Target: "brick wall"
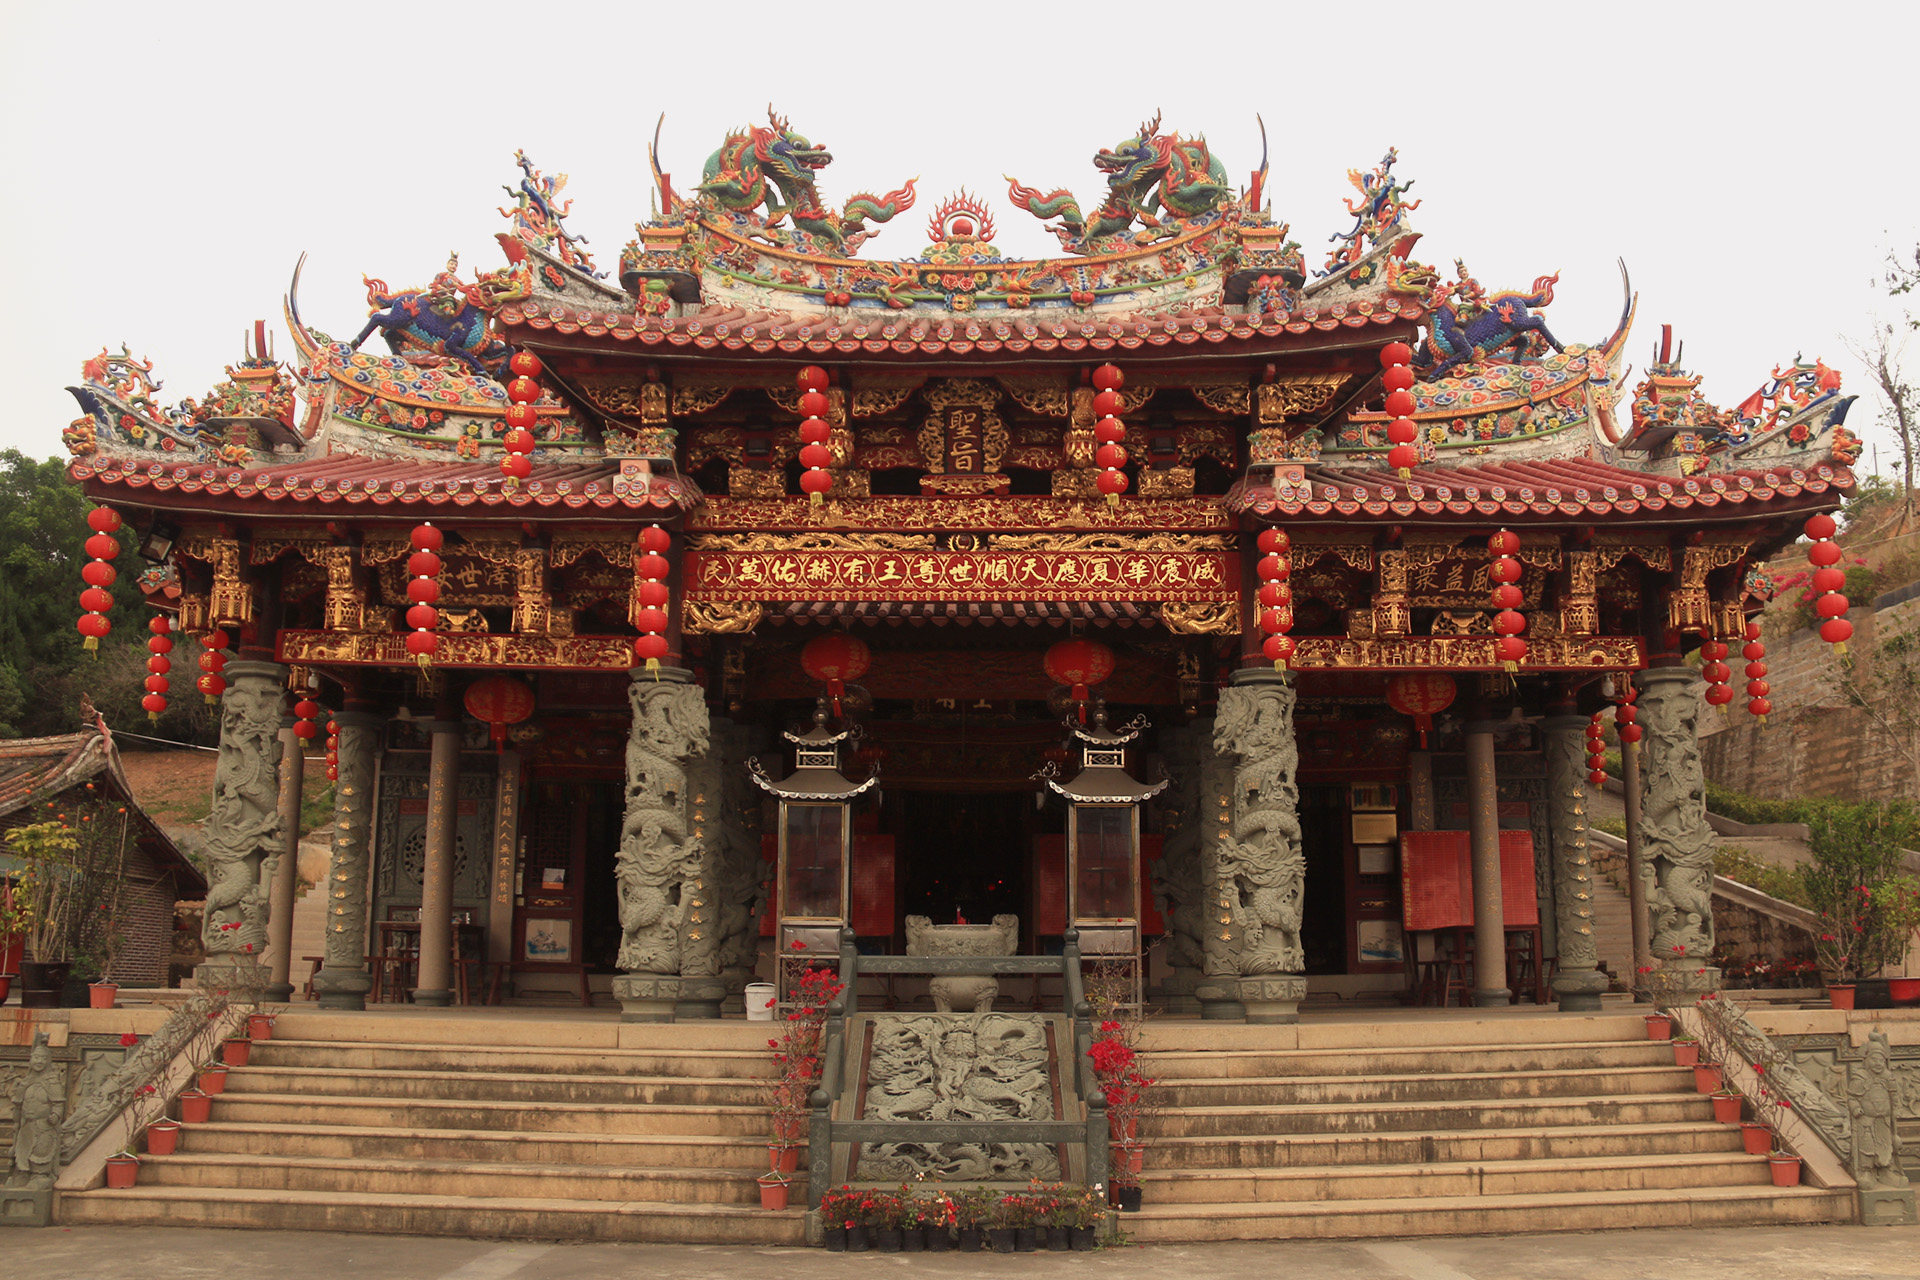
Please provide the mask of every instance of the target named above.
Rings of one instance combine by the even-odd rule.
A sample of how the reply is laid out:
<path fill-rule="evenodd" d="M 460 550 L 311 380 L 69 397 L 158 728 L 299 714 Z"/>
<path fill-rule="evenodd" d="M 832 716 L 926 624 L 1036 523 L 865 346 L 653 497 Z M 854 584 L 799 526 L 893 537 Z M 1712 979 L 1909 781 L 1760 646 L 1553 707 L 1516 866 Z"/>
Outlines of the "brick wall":
<path fill-rule="evenodd" d="M 1821 796 L 1857 800 L 1913 799 L 1916 786 L 1911 764 L 1866 712 L 1846 705 L 1834 685 L 1840 662 L 1812 628 L 1766 638 L 1773 711 L 1764 730 L 1745 710 L 1744 679 L 1735 679 L 1736 698 L 1724 716 L 1710 709 L 1701 716 L 1704 768 L 1708 777 L 1729 788 L 1764 797 Z M 1849 650 L 1863 663 L 1876 639 L 1920 628 L 1920 598 L 1909 598 L 1876 610 L 1867 604 L 1850 611 L 1856 634 Z M 1736 649 L 1732 664 L 1737 678 L 1744 664 Z"/>

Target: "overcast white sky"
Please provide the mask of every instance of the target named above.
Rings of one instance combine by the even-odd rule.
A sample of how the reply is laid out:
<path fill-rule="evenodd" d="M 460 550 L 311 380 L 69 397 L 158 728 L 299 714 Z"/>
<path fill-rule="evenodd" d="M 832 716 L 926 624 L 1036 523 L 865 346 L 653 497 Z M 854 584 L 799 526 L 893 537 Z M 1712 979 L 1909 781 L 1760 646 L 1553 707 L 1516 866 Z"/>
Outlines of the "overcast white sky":
<path fill-rule="evenodd" d="M 1271 139 L 1272 203 L 1316 261 L 1345 216 L 1346 169 L 1370 167 L 1391 143 L 1418 199 L 1419 257 L 1447 268 L 1460 255 L 1488 288 L 1518 287 L 1558 268 L 1563 276 L 1546 318 L 1563 342 L 1600 340 L 1621 305 L 1615 258 L 1626 258 L 1643 305 L 1629 356 L 1642 369 L 1661 322 L 1673 322 L 1707 394 L 1722 405 L 1745 398 L 1777 361 L 1823 353 L 1864 397 L 1851 423 L 1892 460 L 1874 396 L 1841 344 L 1897 310 L 1876 284 L 1885 254 L 1920 240 L 1910 118 L 1915 6 L 1635 3 L 1571 6 L 1227 3 L 940 5 L 679 4 L 34 3 L 0 0 L 0 147 L 12 194 L 0 208 L 15 267 L 0 332 L 0 445 L 52 456 L 76 407 L 62 389 L 103 343 L 153 359 L 168 402 L 207 392 L 258 316 L 274 323 L 294 261 L 306 251 L 302 314 L 338 337 L 364 323 L 362 272 L 401 287 L 422 284 L 458 249 L 464 274 L 501 263 L 493 238 L 519 146 L 543 169 L 571 174 L 572 227 L 607 265 L 649 209 L 646 143 L 664 110 L 663 161 L 684 191 L 730 126 L 763 119 L 768 100 L 836 158 L 821 180 L 830 204 L 919 175 L 920 204 L 867 246 L 866 257 L 917 254 L 932 205 L 963 184 L 992 202 L 1003 253 L 1048 253 L 1055 242 L 1005 200 L 1004 172 L 1044 188 L 1070 184 L 1086 203 L 1100 184 L 1088 158 L 1161 109 L 1165 128 L 1205 134 L 1238 183 L 1259 162 L 1258 112 Z"/>

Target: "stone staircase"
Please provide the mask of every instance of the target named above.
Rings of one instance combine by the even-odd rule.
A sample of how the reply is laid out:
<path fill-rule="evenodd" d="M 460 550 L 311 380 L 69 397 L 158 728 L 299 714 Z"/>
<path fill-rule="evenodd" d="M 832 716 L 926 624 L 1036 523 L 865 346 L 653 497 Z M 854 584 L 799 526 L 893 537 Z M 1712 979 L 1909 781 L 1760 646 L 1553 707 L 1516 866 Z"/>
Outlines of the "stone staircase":
<path fill-rule="evenodd" d="M 244 1227 L 536 1239 L 795 1245 L 804 1243 L 803 1213 L 761 1211 L 754 1177 L 767 1167 L 767 1118 L 756 1077 L 767 1072 L 766 1029 L 739 1022 L 625 1026 L 602 1017 L 569 1020 L 504 1016 L 497 1010 L 481 1015 L 431 1011 L 383 1014 L 289 1012 L 280 1016 L 274 1041 L 256 1044 L 250 1065 L 232 1070 L 209 1123 L 184 1128 L 176 1155 L 145 1158 L 136 1189 L 61 1193 L 55 1211 L 57 1223 Z"/>
<path fill-rule="evenodd" d="M 1769 1224 L 1852 1220 L 1851 1192 L 1773 1188 L 1765 1159 L 1744 1155 L 1737 1127 L 1715 1123 L 1688 1070 L 1674 1067 L 1668 1045 L 1648 1042 L 1638 1014 L 1514 1014 L 1481 1017 L 1467 1009 L 1420 1019 L 1318 1021 L 1279 1029 L 1207 1024 L 1205 1039 L 1173 1023 L 1151 1027 L 1145 1070 L 1159 1081 L 1163 1110 L 1146 1122 L 1145 1208 L 1123 1224 L 1138 1242 L 1475 1234 L 1631 1227 Z"/>

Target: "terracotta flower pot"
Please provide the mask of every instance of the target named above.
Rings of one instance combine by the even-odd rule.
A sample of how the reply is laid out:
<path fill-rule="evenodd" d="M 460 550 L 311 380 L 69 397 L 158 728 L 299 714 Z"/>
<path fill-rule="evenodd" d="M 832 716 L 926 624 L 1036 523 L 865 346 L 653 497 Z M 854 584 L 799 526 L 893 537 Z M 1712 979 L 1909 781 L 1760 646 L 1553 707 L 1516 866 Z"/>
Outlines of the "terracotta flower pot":
<path fill-rule="evenodd" d="M 148 1154 L 158 1156 L 173 1154 L 177 1148 L 180 1130 L 179 1124 L 170 1120 L 162 1120 L 149 1125 L 146 1131 L 146 1146 Z"/>
<path fill-rule="evenodd" d="M 785 1174 L 796 1173 L 799 1157 L 799 1147 L 793 1143 L 768 1143 L 770 1171 Z"/>
<path fill-rule="evenodd" d="M 113 1189 L 127 1189 L 136 1186 L 139 1165 L 138 1159 L 129 1156 L 112 1156 L 106 1160 L 106 1186 Z"/>
<path fill-rule="evenodd" d="M 758 1179 L 762 1206 L 764 1210 L 785 1210 L 788 1206 L 791 1183 L 783 1178 L 775 1178 L 770 1174 Z"/>
<path fill-rule="evenodd" d="M 1135 1114 L 1123 1116 L 1109 1113 L 1110 1138 L 1116 1142 L 1130 1141 L 1136 1138 L 1138 1118 Z"/>
<path fill-rule="evenodd" d="M 244 1037 L 234 1037 L 223 1041 L 221 1051 L 223 1061 L 230 1067 L 243 1067 L 249 1062 L 252 1042 Z"/>
<path fill-rule="evenodd" d="M 115 1007 L 118 987 L 114 982 L 97 982 L 89 985 L 89 1007 L 96 1009 L 111 1009 Z"/>
<path fill-rule="evenodd" d="M 248 1016 L 247 1027 L 247 1038 L 252 1041 L 267 1041 L 272 1039 L 274 1016 L 265 1014 L 253 1014 Z"/>
<path fill-rule="evenodd" d="M 1677 1066 L 1691 1067 L 1697 1064 L 1699 1059 L 1699 1042 L 1687 1041 L 1673 1041 L 1671 1046 L 1675 1061 Z"/>
<path fill-rule="evenodd" d="M 1666 1040 L 1670 1038 L 1672 1029 L 1672 1022 L 1668 1015 L 1662 1013 L 1646 1014 L 1644 1019 L 1646 1026 L 1648 1038 L 1652 1040 Z"/>
<path fill-rule="evenodd" d="M 1110 1145 L 1109 1169 L 1116 1174 L 1125 1173 L 1137 1176 L 1142 1170 L 1144 1155 L 1144 1147 L 1137 1143 L 1114 1143 Z"/>
<path fill-rule="evenodd" d="M 1742 1126 L 1743 1149 L 1746 1154 L 1760 1156 L 1767 1155 L 1773 1148 L 1773 1133 L 1764 1123 L 1753 1121 L 1743 1121 Z"/>
<path fill-rule="evenodd" d="M 203 1069 L 198 1075 L 197 1082 L 200 1091 L 210 1096 L 215 1096 L 223 1094 L 229 1068 L 221 1066 Z"/>
<path fill-rule="evenodd" d="M 1693 1068 L 1696 1090 L 1703 1094 L 1713 1094 L 1721 1088 L 1723 1081 L 1721 1066 L 1713 1063 L 1697 1063 Z"/>
<path fill-rule="evenodd" d="M 1740 1094 L 1715 1093 L 1712 1098 L 1715 1120 L 1720 1123 L 1733 1124 L 1740 1122 L 1744 1099 Z"/>
<path fill-rule="evenodd" d="M 179 1098 L 182 1123 L 188 1124 L 207 1123 L 210 1117 L 212 1097 L 201 1090 L 190 1090 L 181 1094 Z"/>
<path fill-rule="evenodd" d="M 1835 1009 L 1852 1010 L 1855 1006 L 1855 987 L 1851 984 L 1830 984 L 1827 989 L 1831 1007 Z"/>
<path fill-rule="evenodd" d="M 1801 1161 L 1798 1157 L 1790 1156 L 1769 1156 L 1769 1165 L 1774 1186 L 1783 1188 L 1799 1186 L 1801 1178 Z"/>

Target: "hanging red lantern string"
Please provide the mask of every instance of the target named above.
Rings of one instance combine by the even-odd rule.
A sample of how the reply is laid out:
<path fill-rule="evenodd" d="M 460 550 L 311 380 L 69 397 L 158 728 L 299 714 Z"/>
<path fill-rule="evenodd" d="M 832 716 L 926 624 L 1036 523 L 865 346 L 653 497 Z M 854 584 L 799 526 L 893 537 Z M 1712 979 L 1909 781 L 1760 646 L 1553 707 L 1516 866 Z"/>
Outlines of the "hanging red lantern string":
<path fill-rule="evenodd" d="M 1844 593 L 1845 575 L 1839 566 L 1843 551 L 1832 539 L 1838 528 L 1832 515 L 1821 513 L 1808 518 L 1804 527 L 1805 535 L 1814 542 L 1808 554 L 1813 567 L 1812 590 L 1815 594 L 1814 613 L 1820 619 L 1819 632 L 1821 639 L 1833 645 L 1836 655 L 1844 657 L 1853 632 L 1852 623 L 1845 617 L 1850 605 Z"/>
<path fill-rule="evenodd" d="M 1418 463 L 1419 455 L 1414 445 L 1419 430 L 1410 416 L 1417 405 L 1412 389 L 1415 379 L 1411 365 L 1411 349 L 1405 342 L 1392 342 L 1382 348 L 1379 358 L 1383 367 L 1382 384 L 1385 392 L 1384 409 L 1391 419 L 1386 430 L 1389 443 L 1388 462 L 1402 480 L 1410 479 L 1412 468 Z"/>
<path fill-rule="evenodd" d="M 803 669 L 814 679 L 825 683 L 833 714 L 837 719 L 841 714 L 841 703 L 846 683 L 858 679 L 870 668 L 871 656 L 868 646 L 862 641 L 844 632 L 833 632 L 812 639 L 802 650 L 801 659 Z"/>
<path fill-rule="evenodd" d="M 413 549 L 407 564 L 409 577 L 408 598 L 412 603 L 405 615 L 406 625 L 412 629 L 405 642 L 408 653 L 413 656 L 424 672 L 429 666 L 438 644 L 437 628 L 438 614 L 436 606 L 440 596 L 440 587 L 437 578 L 443 566 L 439 552 L 444 543 L 443 533 L 430 523 L 424 523 L 411 530 L 410 543 Z"/>
<path fill-rule="evenodd" d="M 1759 720 L 1761 727 L 1765 727 L 1767 716 L 1771 713 L 1770 686 L 1766 678 L 1769 669 L 1765 661 L 1766 647 L 1761 638 L 1761 624 L 1756 620 L 1747 622 L 1744 633 L 1746 642 L 1741 655 L 1747 660 L 1744 672 L 1747 678 L 1748 712 Z"/>
<path fill-rule="evenodd" d="M 1594 712 L 1586 729 L 1587 749 L 1588 781 L 1596 787 L 1603 786 L 1607 778 L 1602 713 Z"/>
<path fill-rule="evenodd" d="M 1496 652 L 1504 670 L 1511 675 L 1517 672 L 1528 651 L 1528 646 L 1523 636 L 1527 626 L 1526 618 L 1518 610 L 1525 597 L 1517 584 L 1524 570 L 1516 555 L 1520 544 L 1517 535 L 1503 528 L 1490 536 L 1488 546 L 1489 556 L 1490 602 L 1497 611 L 1492 624 L 1496 637 Z"/>
<path fill-rule="evenodd" d="M 1099 642 L 1076 638 L 1057 643 L 1048 649 L 1043 660 L 1044 670 L 1055 682 L 1069 687 L 1071 697 L 1077 705 L 1080 724 L 1086 724 L 1086 707 L 1091 695 L 1091 687 L 1102 682 L 1110 676 L 1114 668 L 1114 657 L 1110 649 Z"/>
<path fill-rule="evenodd" d="M 292 727 L 295 735 L 303 744 L 319 736 L 320 729 L 316 719 L 324 708 L 308 695 L 303 693 L 294 704 L 293 711 L 295 722 Z"/>
<path fill-rule="evenodd" d="M 109 562 L 119 554 L 120 542 L 113 534 L 121 527 L 121 518 L 117 511 L 107 507 L 96 507 L 87 513 L 87 523 L 93 532 L 84 543 L 85 551 L 92 560 L 82 568 L 82 576 L 87 585 L 80 594 L 79 601 L 84 612 L 76 627 L 84 638 L 83 646 L 96 657 L 100 640 L 111 632 L 111 622 L 105 615 L 114 607 L 113 596 L 105 589 L 117 580 L 117 572 Z"/>
<path fill-rule="evenodd" d="M 633 647 L 636 659 L 644 662 L 645 668 L 658 681 L 662 659 L 668 655 L 668 643 L 664 635 L 669 625 L 668 604 L 671 596 L 666 581 L 671 565 L 664 553 L 671 547 L 671 536 L 657 524 L 642 530 L 638 540 L 634 564 L 636 582 L 632 621 L 642 634 L 635 639 Z"/>
<path fill-rule="evenodd" d="M 326 776 L 331 781 L 338 780 L 338 726 L 336 721 L 329 719 L 326 726 L 328 736 L 326 743 Z"/>
<path fill-rule="evenodd" d="M 147 664 L 148 675 L 145 680 L 146 692 L 140 703 L 152 722 L 156 724 L 168 706 L 167 694 L 170 688 L 169 674 L 171 667 L 169 655 L 175 646 L 171 636 L 171 622 L 166 614 L 156 614 L 149 622 L 150 637 L 147 644 L 150 654 Z"/>
<path fill-rule="evenodd" d="M 1268 527 L 1258 535 L 1257 545 L 1264 554 L 1256 567 L 1256 574 L 1260 581 L 1258 592 L 1258 622 L 1263 635 L 1262 654 L 1274 662 L 1276 670 L 1286 670 L 1298 644 L 1287 634 L 1295 621 L 1290 583 L 1290 538 L 1283 530 Z"/>
<path fill-rule="evenodd" d="M 1723 709 L 1735 697 L 1729 683 L 1731 676 L 1731 669 L 1725 660 L 1729 652 L 1728 644 L 1715 640 L 1707 640 L 1700 645 L 1700 654 L 1702 659 L 1701 674 L 1706 683 L 1705 700 L 1709 705 Z"/>
<path fill-rule="evenodd" d="M 500 462 L 501 472 L 512 485 L 530 475 L 532 468 L 530 455 L 538 442 L 533 429 L 537 424 L 538 414 L 533 404 L 541 398 L 542 390 L 537 380 L 543 372 L 542 362 L 532 352 L 518 351 L 510 358 L 508 366 L 513 376 L 507 384 L 508 407 L 505 412 L 505 431 L 501 441 L 506 452 Z"/>
<path fill-rule="evenodd" d="M 810 507 L 820 507 L 833 482 L 828 467 L 833 459 L 828 443 L 832 430 L 826 416 L 829 406 L 826 391 L 830 380 L 825 369 L 809 365 L 799 371 L 795 382 L 800 393 L 800 410 L 804 417 L 799 429 L 801 444 L 799 459 L 805 469 L 800 476 L 800 487 L 808 497 Z"/>
<path fill-rule="evenodd" d="M 217 703 L 227 687 L 223 674 L 227 659 L 224 652 L 229 642 L 229 637 L 224 630 L 216 628 L 200 637 L 203 648 L 198 663 L 203 673 L 195 683 L 208 705 Z"/>
<path fill-rule="evenodd" d="M 1637 691 L 1628 677 L 1616 677 L 1617 699 L 1614 716 L 1617 734 L 1623 746 L 1639 742 L 1643 734 L 1643 727 L 1637 724 L 1637 708 L 1633 705 L 1637 698 Z"/>
<path fill-rule="evenodd" d="M 1120 415 L 1124 409 L 1124 400 L 1120 393 L 1124 383 L 1124 375 L 1118 367 L 1109 363 L 1096 368 L 1091 376 L 1094 389 L 1093 409 L 1096 416 L 1094 431 L 1096 442 L 1095 461 L 1100 469 L 1096 482 L 1099 492 L 1105 496 L 1110 509 L 1117 510 L 1120 495 L 1127 491 L 1129 482 L 1123 469 L 1130 459 L 1124 445 L 1126 430 Z"/>

